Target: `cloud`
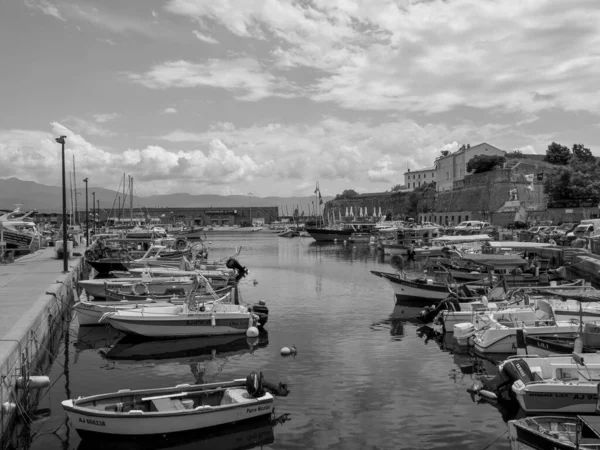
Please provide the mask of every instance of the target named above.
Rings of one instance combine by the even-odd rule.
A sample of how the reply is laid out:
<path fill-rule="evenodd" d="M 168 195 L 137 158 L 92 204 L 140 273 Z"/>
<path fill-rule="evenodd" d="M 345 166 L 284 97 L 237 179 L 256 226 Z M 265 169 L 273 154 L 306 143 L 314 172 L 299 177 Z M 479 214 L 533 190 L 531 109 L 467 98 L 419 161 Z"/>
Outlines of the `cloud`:
<path fill-rule="evenodd" d="M 177 113 L 177 110 L 175 108 L 171 107 L 168 107 L 164 109 L 163 114 L 173 114 Z"/>
<path fill-rule="evenodd" d="M 303 78 L 301 87 L 306 96 L 317 102 L 333 103 L 352 110 L 392 110 L 432 114 L 451 111 L 464 106 L 521 113 L 527 116 L 551 108 L 597 112 L 600 106 L 600 96 L 596 96 L 600 69 L 597 50 L 600 44 L 600 11 L 591 0 L 573 0 L 567 9 L 550 0 L 516 3 L 512 0 L 500 0 L 493 2 L 473 2 L 469 0 L 409 2 L 400 5 L 394 0 L 373 0 L 368 2 L 316 0 L 310 3 L 287 0 L 265 0 L 259 3 L 240 0 L 170 0 L 165 10 L 207 26 L 221 26 L 237 37 L 271 44 L 271 57 L 261 62 L 271 64 L 270 70 L 285 69 L 292 76 L 295 71 L 308 68 L 316 70 L 312 76 Z"/>
<path fill-rule="evenodd" d="M 369 181 L 381 182 L 385 182 L 392 183 L 396 181 L 400 175 L 397 170 L 393 169 L 393 163 L 389 155 L 386 155 L 383 159 L 376 161 L 371 168 L 367 172 Z"/>
<path fill-rule="evenodd" d="M 238 59 L 225 60 L 211 59 L 204 63 L 194 63 L 182 60 L 166 62 L 158 65 L 143 74 L 129 73 L 128 77 L 132 81 L 153 89 L 177 88 L 190 88 L 202 86 L 221 88 L 234 92 L 238 100 L 256 101 L 277 94 L 287 84 L 264 70 L 257 61 L 249 58 L 236 58 Z"/>
<path fill-rule="evenodd" d="M 97 38 L 97 41 L 103 43 L 105 43 L 111 46 L 115 46 L 116 44 L 116 42 L 108 38 Z"/>
<path fill-rule="evenodd" d="M 156 145 L 150 145 L 141 149 L 130 148 L 121 153 L 113 153 L 91 143 L 82 136 L 63 124 L 54 122 L 50 132 L 34 130 L 0 130 L 0 177 L 12 176 L 23 179 L 32 180 L 51 185 L 57 185 L 59 181 L 57 175 L 61 162 L 60 146 L 53 140 L 55 136 L 66 135 L 66 149 L 68 161 L 75 154 L 78 174 L 82 179 L 89 176 L 93 185 L 118 188 L 122 171 L 133 173 L 136 179 L 142 182 L 135 187 L 138 194 L 145 195 L 174 192 L 214 191 L 216 186 L 245 185 L 255 179 L 268 176 L 274 167 L 274 161 L 258 163 L 248 155 L 234 152 L 218 139 L 214 139 L 201 149 L 187 150 L 172 150 Z M 115 171 L 114 167 L 119 167 L 120 171 Z"/>
<path fill-rule="evenodd" d="M 95 114 L 92 116 L 96 122 L 100 123 L 104 123 L 115 119 L 121 115 L 118 113 L 98 113 L 100 114 Z"/>
<path fill-rule="evenodd" d="M 61 14 L 57 6 L 46 0 L 25 0 L 25 4 L 28 8 L 33 9 L 37 9 L 41 11 L 46 15 L 54 17 L 62 21 L 67 21 Z"/>
<path fill-rule="evenodd" d="M 215 39 L 209 36 L 205 35 L 200 32 L 196 30 L 193 30 L 193 34 L 197 37 L 196 38 L 206 43 L 213 44 L 217 44 L 220 42 Z"/>
<path fill-rule="evenodd" d="M 78 133 L 87 135 L 91 136 L 106 137 L 111 137 L 117 135 L 112 131 L 107 129 L 98 124 L 104 122 L 103 120 L 97 120 L 95 116 L 95 122 L 91 121 L 81 118 L 72 116 L 68 116 L 61 121 L 72 129 Z M 103 115 L 99 115 L 101 119 L 104 119 Z"/>

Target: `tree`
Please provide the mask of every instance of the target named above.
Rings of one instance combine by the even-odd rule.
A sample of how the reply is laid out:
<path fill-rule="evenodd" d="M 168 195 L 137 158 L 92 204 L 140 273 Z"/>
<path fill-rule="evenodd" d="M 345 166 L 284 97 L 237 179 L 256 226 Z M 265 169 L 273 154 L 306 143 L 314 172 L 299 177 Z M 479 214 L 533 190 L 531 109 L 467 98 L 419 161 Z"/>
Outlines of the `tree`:
<path fill-rule="evenodd" d="M 349 189 L 351 190 L 345 190 L 340 194 L 336 195 L 335 200 L 346 199 L 352 198 L 357 196 L 359 195 L 356 191 Z"/>
<path fill-rule="evenodd" d="M 581 161 L 586 163 L 595 162 L 595 158 L 591 152 L 590 149 L 586 148 L 583 144 L 574 144 L 572 148 L 572 158 L 575 158 Z"/>
<path fill-rule="evenodd" d="M 503 156 L 495 155 L 476 155 L 468 161 L 467 166 L 467 172 L 479 173 L 486 172 L 492 170 L 497 166 L 501 167 L 507 159 Z"/>
<path fill-rule="evenodd" d="M 391 192 L 397 192 L 402 190 L 406 187 L 405 185 L 397 184 L 391 188 Z"/>
<path fill-rule="evenodd" d="M 515 149 L 515 150 L 507 152 L 506 155 L 506 157 L 510 159 L 511 158 L 515 159 L 516 158 L 522 158 L 524 157 L 522 152 L 518 149 Z"/>
<path fill-rule="evenodd" d="M 552 142 L 548 147 L 546 153 L 545 161 L 557 165 L 567 165 L 571 156 L 571 152 L 568 147 Z"/>

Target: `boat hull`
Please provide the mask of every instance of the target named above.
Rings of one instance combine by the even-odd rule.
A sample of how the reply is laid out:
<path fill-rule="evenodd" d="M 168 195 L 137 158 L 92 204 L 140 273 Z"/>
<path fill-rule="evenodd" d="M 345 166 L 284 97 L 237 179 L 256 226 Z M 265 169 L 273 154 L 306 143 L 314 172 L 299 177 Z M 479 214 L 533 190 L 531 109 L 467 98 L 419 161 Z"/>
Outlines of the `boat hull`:
<path fill-rule="evenodd" d="M 106 294 L 106 289 L 113 290 L 118 290 L 125 285 L 133 285 L 144 282 L 140 279 L 124 279 L 117 281 L 109 279 L 101 280 L 83 280 L 79 281 L 79 285 L 85 290 L 87 294 L 97 298 L 104 298 Z M 167 289 L 175 290 L 179 291 L 183 288 L 183 294 L 186 295 L 192 287 L 192 280 L 172 280 L 157 278 L 151 282 L 145 283 L 149 294 L 160 295 L 164 295 Z"/>
<path fill-rule="evenodd" d="M 598 382 L 571 383 L 555 382 L 529 384 L 517 383 L 513 385 L 512 390 L 521 408 L 528 414 L 534 413 L 549 414 L 595 414 L 597 400 L 598 400 L 597 390 Z"/>
<path fill-rule="evenodd" d="M 239 313 L 215 314 L 215 325 L 211 324 L 211 315 L 207 313 L 194 315 L 167 317 L 152 317 L 141 315 L 117 314 L 106 316 L 104 320 L 115 328 L 128 334 L 157 338 L 184 337 L 211 336 L 233 334 L 245 334 L 247 329 L 253 325 L 253 317 L 247 313 Z"/>
<path fill-rule="evenodd" d="M 530 448 L 537 450 L 546 450 L 550 449 L 555 450 L 574 450 L 576 447 L 572 442 L 555 438 L 547 432 L 543 433 L 529 427 L 521 422 L 521 420 L 513 420 L 509 422 L 509 433 L 511 441 L 516 441 L 526 445 Z"/>
<path fill-rule="evenodd" d="M 517 341 L 517 328 L 490 328 L 477 333 L 473 341 L 475 351 L 480 354 L 495 353 L 512 354 L 516 353 L 518 348 Z M 560 325 L 551 326 L 529 327 L 520 328 L 528 335 L 532 336 L 539 335 L 568 336 L 577 332 L 579 328 L 579 324 L 562 322 Z"/>
<path fill-rule="evenodd" d="M 353 232 L 352 230 L 339 230 L 319 229 L 316 228 L 312 229 L 305 229 L 315 241 L 320 242 L 324 242 L 345 241 L 349 239 Z"/>
<path fill-rule="evenodd" d="M 266 393 L 261 397 L 249 400 L 243 403 L 214 406 L 203 405 L 194 409 L 146 413 L 142 412 L 131 413 L 104 411 L 87 408 L 78 408 L 72 399 L 61 402 L 71 423 L 82 437 L 88 438 L 96 436 L 118 436 L 147 438 L 215 428 L 225 425 L 263 418 L 272 414 L 274 409 L 274 402 L 271 394 Z"/>
<path fill-rule="evenodd" d="M 429 306 L 442 300 L 448 297 L 449 293 L 448 287 L 444 285 L 429 284 L 426 282 L 419 282 L 414 280 L 401 278 L 400 276 L 390 273 L 372 271 L 370 272 L 385 279 L 391 284 L 395 298 L 395 304 L 399 306 L 403 306 L 422 307 Z"/>

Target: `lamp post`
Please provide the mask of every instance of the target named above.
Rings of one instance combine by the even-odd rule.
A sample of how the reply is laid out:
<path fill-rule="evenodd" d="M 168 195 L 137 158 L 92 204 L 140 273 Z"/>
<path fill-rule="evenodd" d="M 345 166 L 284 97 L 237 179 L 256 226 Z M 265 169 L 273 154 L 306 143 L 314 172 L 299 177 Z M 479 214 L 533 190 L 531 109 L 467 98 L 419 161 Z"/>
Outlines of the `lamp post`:
<path fill-rule="evenodd" d="M 88 177 L 83 180 L 85 183 L 86 209 L 85 214 L 86 220 L 85 224 L 86 228 L 86 246 L 89 246 L 89 221 L 88 200 Z"/>
<path fill-rule="evenodd" d="M 67 225 L 66 202 L 66 193 L 65 170 L 65 155 L 64 153 L 66 136 L 63 135 L 58 138 L 55 138 L 55 141 L 61 145 L 62 157 L 62 212 L 63 244 L 63 272 L 68 272 L 68 262 L 67 239 Z"/>
<path fill-rule="evenodd" d="M 250 227 L 254 226 L 253 225 L 252 219 L 251 206 L 251 198 L 253 194 L 254 193 L 250 193 L 252 192 L 248 193 L 249 199 L 249 207 Z"/>
<path fill-rule="evenodd" d="M 100 219 L 100 207 L 99 205 L 100 201 L 101 200 L 97 199 L 97 208 L 96 208 L 98 216 L 98 219 Z"/>
<path fill-rule="evenodd" d="M 93 224 L 93 228 L 94 236 L 96 233 L 96 216 L 95 203 L 96 205 L 95 196 L 95 192 L 92 192 L 93 199 L 92 204 L 92 212 Z"/>

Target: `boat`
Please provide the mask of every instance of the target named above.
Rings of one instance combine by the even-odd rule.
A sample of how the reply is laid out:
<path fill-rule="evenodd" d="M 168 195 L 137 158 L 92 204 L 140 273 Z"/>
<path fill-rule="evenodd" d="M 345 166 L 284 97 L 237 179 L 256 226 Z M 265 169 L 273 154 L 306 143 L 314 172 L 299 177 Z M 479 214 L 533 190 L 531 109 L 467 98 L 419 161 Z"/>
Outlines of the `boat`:
<path fill-rule="evenodd" d="M 77 314 L 78 322 L 80 327 L 103 325 L 100 320 L 106 313 L 124 310 L 131 310 L 146 307 L 158 308 L 163 307 L 171 307 L 174 305 L 183 304 L 187 298 L 176 297 L 168 299 L 157 299 L 147 298 L 136 301 L 94 301 L 80 300 L 73 305 L 73 309 Z M 193 300 L 203 303 L 210 304 L 214 299 L 211 294 L 196 295 Z M 228 303 L 231 299 L 231 292 L 228 292 L 217 300 Z"/>
<path fill-rule="evenodd" d="M 425 226 L 410 224 L 398 230 L 393 238 L 380 242 L 380 245 L 385 255 L 407 255 L 409 248 L 417 248 L 429 245 L 432 240 L 437 237 L 439 232 L 437 227 L 431 226 Z"/>
<path fill-rule="evenodd" d="M 600 327 L 592 323 L 584 323 L 582 331 L 568 335 L 555 336 L 551 335 L 534 335 L 524 334 L 522 343 L 518 339 L 519 349 L 518 353 L 522 353 L 540 356 L 541 357 L 571 354 L 576 351 L 579 344 L 576 340 L 581 339 L 581 353 L 594 353 L 600 350 Z"/>
<path fill-rule="evenodd" d="M 415 248 L 416 257 L 435 257 L 444 256 L 446 249 L 451 248 L 460 252 L 468 252 L 479 251 L 483 245 L 484 242 L 493 241 L 492 237 L 486 234 L 480 234 L 476 235 L 443 236 L 431 239 L 431 244 Z"/>
<path fill-rule="evenodd" d="M 300 235 L 300 233 L 299 231 L 294 229 L 289 228 L 277 234 L 280 237 L 296 237 Z"/>
<path fill-rule="evenodd" d="M 353 243 L 366 242 L 370 242 L 370 241 L 373 236 L 373 234 L 369 232 L 358 232 L 356 233 L 352 233 L 348 239 L 348 241 Z"/>
<path fill-rule="evenodd" d="M 537 450 L 596 450 L 600 449 L 600 418 L 596 416 L 553 416 L 539 416 L 527 417 L 508 421 L 509 436 L 511 443 L 511 448 L 516 449 L 518 444 L 525 444 L 529 448 Z"/>
<path fill-rule="evenodd" d="M 538 301 L 535 307 L 531 306 L 527 308 L 510 308 L 475 316 L 476 320 L 475 329 L 472 340 L 475 352 L 481 354 L 493 353 L 500 354 L 517 354 L 517 330 L 521 329 L 529 335 L 570 335 L 577 332 L 580 324 L 567 321 L 557 321 L 553 314 L 551 306 L 547 302 Z"/>
<path fill-rule="evenodd" d="M 156 295 L 165 295 L 180 294 L 182 291 L 187 294 L 191 288 L 192 284 L 192 277 L 163 277 L 135 279 L 129 278 L 125 278 L 82 280 L 78 282 L 80 287 L 86 291 L 87 295 L 96 298 L 104 298 L 106 289 L 114 290 L 117 289 L 122 289 L 126 286 L 131 288 L 132 293 Z"/>
<path fill-rule="evenodd" d="M 521 408 L 528 414 L 547 414 L 551 413 L 568 414 L 595 414 L 598 399 L 597 392 L 600 379 L 600 354 L 582 354 L 574 353 L 568 356 L 538 357 L 523 357 L 521 365 L 523 372 L 513 383 L 511 388 Z"/>
<path fill-rule="evenodd" d="M 189 228 L 184 228 L 181 230 L 173 233 L 173 237 L 177 238 L 181 237 L 190 240 L 201 240 L 205 238 L 204 227 L 191 227 Z"/>
<path fill-rule="evenodd" d="M 308 227 L 304 229 L 316 242 L 323 242 L 348 241 L 353 233 L 362 233 L 366 232 L 368 233 L 374 230 L 376 224 L 372 222 L 343 222 L 331 227 L 318 228 L 316 227 Z"/>
<path fill-rule="evenodd" d="M 196 385 L 182 384 L 172 387 L 134 390 L 123 389 L 116 392 L 82 397 L 62 401 L 62 405 L 72 425 L 83 439 L 107 436 L 140 437 L 146 438 L 202 430 L 269 416 L 274 412 L 274 396 L 262 386 L 261 377 L 253 373 L 246 379 L 237 379 L 228 381 Z"/>
<path fill-rule="evenodd" d="M 401 272 L 397 273 L 392 273 L 376 271 L 369 271 L 374 275 L 386 279 L 392 287 L 395 297 L 395 304 L 422 308 L 445 299 L 452 292 L 446 282 L 437 282 L 430 278 L 410 278 Z"/>
<path fill-rule="evenodd" d="M 41 247 L 41 236 L 34 222 L 25 220 L 37 211 L 34 210 L 22 214 L 18 206 L 14 211 L 0 215 L 0 230 L 2 241 L 6 243 L 6 251 L 12 251 L 17 255 L 23 255 L 34 252 Z"/>

